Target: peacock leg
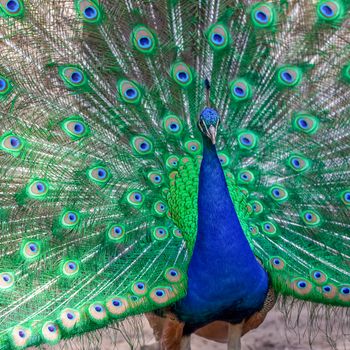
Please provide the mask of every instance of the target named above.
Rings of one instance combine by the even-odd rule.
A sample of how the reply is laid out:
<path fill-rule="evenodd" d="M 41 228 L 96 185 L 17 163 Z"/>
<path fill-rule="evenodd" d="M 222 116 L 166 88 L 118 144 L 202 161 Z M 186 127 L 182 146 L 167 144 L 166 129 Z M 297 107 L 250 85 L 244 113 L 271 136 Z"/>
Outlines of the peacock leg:
<path fill-rule="evenodd" d="M 191 337 L 189 336 L 185 336 L 183 337 L 182 337 L 180 345 L 180 350 L 191 350 Z"/>
<path fill-rule="evenodd" d="M 239 324 L 230 324 L 229 328 L 228 337 L 228 345 L 227 349 L 230 350 L 240 350 L 241 348 L 241 340 L 242 332 L 243 322 Z"/>

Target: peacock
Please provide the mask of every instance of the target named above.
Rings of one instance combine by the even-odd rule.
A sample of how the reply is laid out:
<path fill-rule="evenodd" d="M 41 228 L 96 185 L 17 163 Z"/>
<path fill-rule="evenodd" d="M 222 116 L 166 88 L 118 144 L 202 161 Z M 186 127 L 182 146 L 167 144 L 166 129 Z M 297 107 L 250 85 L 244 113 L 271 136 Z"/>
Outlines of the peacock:
<path fill-rule="evenodd" d="M 228 349 L 240 349 L 240 336 L 261 321 L 278 296 L 322 304 L 327 310 L 335 306 L 344 311 L 350 304 L 350 1 L 341 0 L 0 0 L 0 350 L 15 350 L 55 343 L 107 327 L 134 315 L 145 314 L 175 323 L 181 329 L 176 348 L 190 349 L 190 335 L 207 325 L 220 321 L 228 324 Z"/>

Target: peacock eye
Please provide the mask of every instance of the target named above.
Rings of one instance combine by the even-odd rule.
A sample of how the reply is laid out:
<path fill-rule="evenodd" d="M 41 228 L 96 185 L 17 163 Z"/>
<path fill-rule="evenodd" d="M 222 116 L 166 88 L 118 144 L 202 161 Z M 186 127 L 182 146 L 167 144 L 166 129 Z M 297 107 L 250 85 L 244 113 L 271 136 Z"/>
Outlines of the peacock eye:
<path fill-rule="evenodd" d="M 136 136 L 132 138 L 131 143 L 133 150 L 136 155 L 147 155 L 153 152 L 153 144 L 151 141 L 151 140 L 144 136 Z"/>
<path fill-rule="evenodd" d="M 88 315 L 93 322 L 100 324 L 102 324 L 106 321 L 107 317 L 107 313 L 105 308 L 103 304 L 99 302 L 94 302 L 96 303 L 91 304 L 88 309 Z"/>
<path fill-rule="evenodd" d="M 164 180 L 163 176 L 160 172 L 156 171 L 152 171 L 147 174 L 147 177 L 151 184 L 156 187 L 160 187 L 164 182 Z"/>
<path fill-rule="evenodd" d="M 140 103 L 142 95 L 140 90 L 138 86 L 133 81 L 125 80 L 120 80 L 117 84 L 117 88 L 120 96 L 124 102 L 131 104 L 136 104 Z"/>
<path fill-rule="evenodd" d="M 344 12 L 344 6 L 338 1 L 319 1 L 317 8 L 317 14 L 320 19 L 326 21 L 333 21 L 341 17 Z"/>
<path fill-rule="evenodd" d="M 76 6 L 77 11 L 79 16 L 83 21 L 87 23 L 94 24 L 99 23 L 102 17 L 101 14 L 101 8 L 97 2 L 96 0 L 78 0 L 78 4 Z"/>
<path fill-rule="evenodd" d="M 115 243 L 117 243 L 123 241 L 125 236 L 125 228 L 123 225 L 117 224 L 111 224 L 107 230 L 107 238 L 110 242 Z"/>
<path fill-rule="evenodd" d="M 312 210 L 306 210 L 308 211 L 303 211 L 301 215 L 304 222 L 307 226 L 315 226 L 321 223 L 321 219 L 319 214 Z"/>
<path fill-rule="evenodd" d="M 301 83 L 302 79 L 302 72 L 298 67 L 290 66 L 285 66 L 280 68 L 279 68 L 277 72 L 277 80 L 280 85 L 284 87 L 293 87 L 297 86 Z"/>
<path fill-rule="evenodd" d="M 79 273 L 80 269 L 80 265 L 78 261 L 72 260 L 66 260 L 61 263 L 61 271 L 64 277 L 74 277 Z"/>
<path fill-rule="evenodd" d="M 172 233 L 174 237 L 182 239 L 183 237 L 182 231 L 178 228 L 174 227 L 176 228 L 173 228 Z"/>
<path fill-rule="evenodd" d="M 278 202 L 282 202 L 288 199 L 288 194 L 287 190 L 283 187 L 278 185 L 275 185 L 270 188 L 269 193 L 272 198 Z"/>
<path fill-rule="evenodd" d="M 168 238 L 168 230 L 164 227 L 155 227 L 152 232 L 153 238 L 156 240 L 164 240 Z"/>
<path fill-rule="evenodd" d="M 0 76 L 0 97 L 3 96 L 4 96 L 8 93 L 9 93 L 12 87 L 8 79 L 2 76 Z"/>
<path fill-rule="evenodd" d="M 166 204 L 162 201 L 157 201 L 153 206 L 153 211 L 156 216 L 161 217 L 165 215 L 167 210 L 167 208 Z"/>
<path fill-rule="evenodd" d="M 102 166 L 96 166 L 87 170 L 87 175 L 90 180 L 100 186 L 104 185 L 110 180 L 111 176 L 110 172 L 109 171 L 106 167 Z"/>
<path fill-rule="evenodd" d="M 136 190 L 131 190 L 133 191 L 129 191 L 126 195 L 126 199 L 128 203 L 129 204 L 133 207 L 137 209 L 141 208 L 144 202 L 144 196 L 141 192 Z"/>
<path fill-rule="evenodd" d="M 61 121 L 61 127 L 64 132 L 73 140 L 77 140 L 82 138 L 88 134 L 89 133 L 89 129 L 86 123 L 79 117 L 71 116 L 63 121 L 62 123 Z"/>
<path fill-rule="evenodd" d="M 163 120 L 163 127 L 166 132 L 171 135 L 178 136 L 180 136 L 183 130 L 183 126 L 181 121 L 177 116 L 173 115 L 167 115 Z"/>
<path fill-rule="evenodd" d="M 347 190 L 343 191 L 340 195 L 340 197 L 342 201 L 346 206 L 350 206 L 350 190 Z"/>
<path fill-rule="evenodd" d="M 276 236 L 278 232 L 276 224 L 271 221 L 267 221 L 269 222 L 263 222 L 262 225 L 262 231 L 269 236 Z"/>
<path fill-rule="evenodd" d="M 297 131 L 299 131 L 303 132 L 307 134 L 314 134 L 317 130 L 319 126 L 319 122 L 317 118 L 309 114 L 303 113 L 298 113 L 293 119 L 292 124 L 293 128 Z"/>
<path fill-rule="evenodd" d="M 69 229 L 71 229 L 75 227 L 79 224 L 80 219 L 80 215 L 78 212 L 74 211 L 64 210 L 61 215 L 60 223 L 61 227 Z"/>
<path fill-rule="evenodd" d="M 27 260 L 31 260 L 36 258 L 40 255 L 41 251 L 41 246 L 39 242 L 35 241 L 30 241 L 28 242 L 23 242 L 21 246 L 20 252 L 23 258 Z"/>
<path fill-rule="evenodd" d="M 156 44 L 156 40 L 154 35 L 153 34 L 150 30 L 143 26 L 137 26 L 133 31 L 131 35 L 131 39 L 134 46 L 140 52 L 148 54 L 153 52 L 155 48 Z"/>
<path fill-rule="evenodd" d="M 80 88 L 86 85 L 88 82 L 87 76 L 85 74 L 80 68 L 71 66 L 64 66 L 59 68 L 59 74 L 61 77 L 67 88 L 71 89 L 75 89 Z"/>
<path fill-rule="evenodd" d="M 185 63 L 180 62 L 173 64 L 173 65 L 171 69 L 171 74 L 173 78 L 180 86 L 185 87 L 189 86 L 192 82 L 193 80 L 192 73 L 190 69 Z"/>
<path fill-rule="evenodd" d="M 210 46 L 215 50 L 221 50 L 228 46 L 229 40 L 229 35 L 227 30 L 226 27 L 220 24 L 215 24 L 209 28 L 208 34 L 208 38 Z"/>
<path fill-rule="evenodd" d="M 262 3 L 258 3 L 252 8 L 251 17 L 253 25 L 257 28 L 266 28 L 272 26 L 276 21 L 276 12 L 273 6 L 270 4 L 263 2 Z"/>
<path fill-rule="evenodd" d="M 0 274 L 0 290 L 5 290 L 10 288 L 14 285 L 15 279 L 13 274 L 9 272 L 3 272 L 1 273 Z"/>
<path fill-rule="evenodd" d="M 21 16 L 24 12 L 24 8 L 22 0 L 4 0 L 0 2 L 0 8 L 1 6 L 4 11 L 4 15 L 5 14 L 10 17 L 17 17 Z"/>
<path fill-rule="evenodd" d="M 287 163 L 293 170 L 297 172 L 301 172 L 305 171 L 310 168 L 311 164 L 309 160 L 301 156 L 295 155 L 293 155 L 289 157 Z"/>
<path fill-rule="evenodd" d="M 176 283 L 180 281 L 182 278 L 182 274 L 180 270 L 174 267 L 173 267 L 166 270 L 165 277 L 168 281 L 172 283 Z"/>
<path fill-rule="evenodd" d="M 184 147 L 187 152 L 194 155 L 200 154 L 202 149 L 200 142 L 196 140 L 189 140 L 185 142 L 185 147 Z"/>
<path fill-rule="evenodd" d="M 241 149 L 246 150 L 251 150 L 255 148 L 257 146 L 258 142 L 258 137 L 252 132 L 248 131 L 244 131 L 238 135 L 238 144 Z"/>
<path fill-rule="evenodd" d="M 251 99 L 252 95 L 252 89 L 248 82 L 246 80 L 242 79 L 238 79 L 230 82 L 229 87 L 230 85 L 231 97 L 232 97 L 234 101 L 238 102 L 243 101 L 250 99 Z"/>
<path fill-rule="evenodd" d="M 107 309 L 112 317 L 117 317 L 122 314 L 126 312 L 128 308 L 128 304 L 127 300 L 121 297 L 113 297 L 108 300 L 107 299 L 106 305 Z"/>
<path fill-rule="evenodd" d="M 218 154 L 219 160 L 222 166 L 222 167 L 226 167 L 230 164 L 231 160 L 229 156 L 225 153 L 223 152 L 219 152 Z"/>
<path fill-rule="evenodd" d="M 23 148 L 24 147 L 24 143 L 21 138 L 12 133 L 6 133 L 1 137 L 0 138 L 0 149 L 14 156 L 18 156 Z"/>
<path fill-rule="evenodd" d="M 137 281 L 136 283 L 133 283 L 131 288 L 133 293 L 136 295 L 141 296 L 147 294 L 148 288 L 145 282 L 141 281 Z"/>
<path fill-rule="evenodd" d="M 26 192 L 29 198 L 40 200 L 42 200 L 46 198 L 49 190 L 49 183 L 44 180 L 33 180 L 27 185 Z"/>
<path fill-rule="evenodd" d="M 250 184 L 254 182 L 255 180 L 254 174 L 251 171 L 247 170 L 240 170 L 238 174 L 238 182 L 241 184 Z"/>

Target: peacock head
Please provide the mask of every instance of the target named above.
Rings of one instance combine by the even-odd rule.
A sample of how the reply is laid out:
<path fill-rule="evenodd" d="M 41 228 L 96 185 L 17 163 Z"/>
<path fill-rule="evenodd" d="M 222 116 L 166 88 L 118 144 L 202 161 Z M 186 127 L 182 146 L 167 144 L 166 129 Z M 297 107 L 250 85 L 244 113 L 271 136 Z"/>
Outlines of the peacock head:
<path fill-rule="evenodd" d="M 201 112 L 198 124 L 198 126 L 201 132 L 207 137 L 211 140 L 212 144 L 216 144 L 216 139 L 218 126 L 220 122 L 220 117 L 216 110 L 215 110 L 211 108 L 207 107 Z"/>

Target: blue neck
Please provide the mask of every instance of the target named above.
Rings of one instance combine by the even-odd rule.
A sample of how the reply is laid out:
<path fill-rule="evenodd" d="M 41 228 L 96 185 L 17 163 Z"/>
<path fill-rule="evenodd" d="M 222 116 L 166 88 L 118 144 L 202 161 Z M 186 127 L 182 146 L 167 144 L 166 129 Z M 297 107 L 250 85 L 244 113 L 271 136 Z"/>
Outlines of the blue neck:
<path fill-rule="evenodd" d="M 254 310 L 259 309 L 265 298 L 268 286 L 267 274 L 258 263 L 242 230 L 229 193 L 223 171 L 214 146 L 207 137 L 204 137 L 204 149 L 199 180 L 198 209 L 198 228 L 195 246 L 188 272 L 188 294 L 184 300 L 179 303 L 183 319 L 190 320 L 193 314 L 197 314 L 198 323 L 211 319 L 218 319 L 217 313 L 223 314 L 228 310 L 235 310 L 237 319 L 243 319 Z"/>

